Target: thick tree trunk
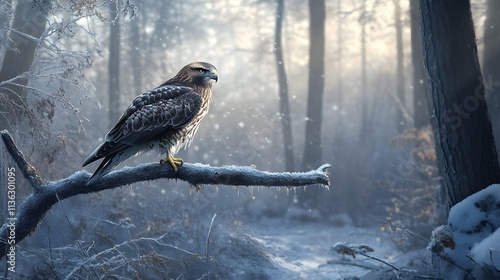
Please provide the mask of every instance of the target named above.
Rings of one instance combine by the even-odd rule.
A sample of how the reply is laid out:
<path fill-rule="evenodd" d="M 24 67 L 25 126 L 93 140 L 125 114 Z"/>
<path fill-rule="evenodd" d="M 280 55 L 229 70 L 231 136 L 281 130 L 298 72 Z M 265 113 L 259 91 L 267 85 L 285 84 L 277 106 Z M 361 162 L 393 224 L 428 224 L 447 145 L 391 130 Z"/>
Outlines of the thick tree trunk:
<path fill-rule="evenodd" d="M 438 163 L 443 171 L 443 178 L 450 207 L 468 196 L 493 184 L 500 182 L 500 171 L 487 108 L 484 98 L 485 90 L 483 84 L 477 56 L 477 50 L 469 0 L 442 0 L 436 1 L 420 0 L 420 8 L 424 57 L 433 104 L 434 115 L 433 119 L 437 144 Z"/>
<path fill-rule="evenodd" d="M 414 128 L 420 129 L 430 124 L 430 95 L 424 68 L 421 33 L 420 26 L 420 21 L 418 0 L 410 0 L 411 35 L 412 60 L 413 70 L 413 110 L 414 108 L 413 117 Z"/>
<path fill-rule="evenodd" d="M 396 66 L 396 95 L 398 99 L 396 120 L 397 122 L 397 128 L 399 132 L 403 132 L 407 127 L 407 120 L 405 117 L 405 110 L 406 103 L 404 71 L 403 61 L 404 57 L 403 50 L 403 40 L 401 16 L 400 0 L 394 0 L 395 10 L 395 18 L 396 40 L 397 68 Z"/>
<path fill-rule="evenodd" d="M 326 13 L 324 0 L 309 0 L 310 17 L 309 66 L 309 79 L 307 109 L 307 118 L 305 130 L 305 144 L 303 158 L 303 168 L 309 169 L 321 161 L 322 146 L 321 141 L 322 112 L 324 84 L 324 67 L 325 45 L 325 23 Z M 309 190 L 301 190 L 297 191 L 298 202 L 301 207 L 307 209 L 314 208 L 317 203 L 318 189 L 311 189 Z"/>
<path fill-rule="evenodd" d="M 499 15 L 500 9 L 500 1 L 496 0 L 487 0 L 487 13 L 485 22 L 484 39 L 484 53 L 482 67 L 486 93 L 488 108 L 490 113 L 493 126 L 493 132 L 497 149 L 500 148 L 500 66 L 500 19 Z"/>
<path fill-rule="evenodd" d="M 310 18 L 310 36 L 309 59 L 309 84 L 308 91 L 307 114 L 305 141 L 305 146 L 303 160 L 303 167 L 309 169 L 321 162 L 321 149 L 322 151 L 321 140 L 322 110 L 323 102 L 324 80 L 325 32 L 325 20 L 326 16 L 324 0 L 309 0 Z"/>
<path fill-rule="evenodd" d="M 45 30 L 46 22 L 46 16 L 51 7 L 51 1 L 47 0 L 34 2 L 26 0 L 18 0 L 14 13 L 11 31 L 9 37 L 12 42 L 5 52 L 5 54 L 0 72 L 0 82 L 12 81 L 0 87 L 0 119 L 0 129 L 10 129 L 13 121 L 18 118 L 26 108 L 25 100 L 28 92 L 23 89 L 28 84 L 28 79 L 20 76 L 24 73 L 28 72 L 32 64 L 38 43 L 34 38 L 40 38 Z"/>
<path fill-rule="evenodd" d="M 119 118 L 122 112 L 120 98 L 120 21 L 118 15 L 118 3 L 110 2 L 110 10 L 111 18 L 113 21 L 110 27 L 109 61 L 108 68 L 108 88 L 109 102 L 108 100 L 109 108 L 109 114 L 108 116 L 110 124 L 115 123 Z"/>
<path fill-rule="evenodd" d="M 291 122 L 288 92 L 288 84 L 283 55 L 282 42 L 282 26 L 284 14 L 284 0 L 278 0 L 277 2 L 275 36 L 275 53 L 279 86 L 280 108 L 280 116 L 282 121 L 282 125 L 284 142 L 285 166 L 287 171 L 294 171 L 294 160 Z"/>

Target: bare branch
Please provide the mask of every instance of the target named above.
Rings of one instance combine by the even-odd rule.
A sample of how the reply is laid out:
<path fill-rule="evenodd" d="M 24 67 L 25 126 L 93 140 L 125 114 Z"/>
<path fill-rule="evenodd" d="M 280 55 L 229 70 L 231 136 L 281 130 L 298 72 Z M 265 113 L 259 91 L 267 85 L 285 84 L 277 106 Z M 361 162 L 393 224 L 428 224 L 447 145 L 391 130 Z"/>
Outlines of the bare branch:
<path fill-rule="evenodd" d="M 23 154 L 18 150 L 11 137 L 7 130 L 2 130 L 0 133 L 2 139 L 5 145 L 7 150 L 14 160 L 23 174 L 25 178 L 29 181 L 31 185 L 35 190 L 43 185 L 43 181 L 36 171 L 35 168 L 26 161 Z"/>
<path fill-rule="evenodd" d="M 306 172 L 288 173 L 274 173 L 257 170 L 251 167 L 233 166 L 213 167 L 208 165 L 184 163 L 176 174 L 168 164 L 154 163 L 142 164 L 136 167 L 125 167 L 117 171 L 112 172 L 90 184 L 86 184 L 92 175 L 86 171 L 79 171 L 62 180 L 44 183 L 34 169 L 25 159 L 22 153 L 18 150 L 8 132 L 5 130 L 0 132 L 3 141 L 9 152 L 14 159 L 22 173 L 34 187 L 34 192 L 23 201 L 17 209 L 15 239 L 17 244 L 34 231 L 50 208 L 59 201 L 77 195 L 102 191 L 107 189 L 111 189 L 137 182 L 155 180 L 163 178 L 181 180 L 188 182 L 198 188 L 202 185 L 262 186 L 273 187 L 296 187 L 310 185 L 329 186 L 329 179 L 327 170 L 331 165 L 325 164 L 316 170 Z M 6 254 L 7 238 L 10 231 L 6 222 L 0 229 L 0 259 Z"/>

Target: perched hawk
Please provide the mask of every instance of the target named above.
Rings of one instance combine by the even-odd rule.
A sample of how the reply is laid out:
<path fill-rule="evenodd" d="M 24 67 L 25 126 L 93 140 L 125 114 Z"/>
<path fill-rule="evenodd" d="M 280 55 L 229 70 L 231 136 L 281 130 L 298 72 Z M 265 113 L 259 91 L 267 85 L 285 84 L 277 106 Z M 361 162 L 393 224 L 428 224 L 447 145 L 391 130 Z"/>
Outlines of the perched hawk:
<path fill-rule="evenodd" d="M 168 162 L 176 172 L 182 164 L 182 159 L 173 156 L 182 147 L 188 146 L 192 141 L 202 119 L 208 111 L 211 98 L 211 91 L 213 80 L 218 81 L 217 69 L 212 65 L 205 62 L 194 62 L 183 67 L 178 74 L 158 87 L 135 98 L 116 124 L 105 136 L 105 141 L 92 152 L 83 163 L 83 167 L 101 158 L 105 158 L 90 179 L 89 183 L 107 174 L 120 163 L 130 157 L 142 151 L 148 151 L 156 148 L 161 154 L 165 153 L 166 157 L 160 162 Z"/>

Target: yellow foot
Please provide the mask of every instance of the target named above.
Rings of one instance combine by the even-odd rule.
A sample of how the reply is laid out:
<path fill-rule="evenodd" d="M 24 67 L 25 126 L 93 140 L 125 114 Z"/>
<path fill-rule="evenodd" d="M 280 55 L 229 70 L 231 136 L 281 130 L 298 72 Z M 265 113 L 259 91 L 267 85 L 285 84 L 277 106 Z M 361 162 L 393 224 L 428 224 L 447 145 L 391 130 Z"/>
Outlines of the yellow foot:
<path fill-rule="evenodd" d="M 180 158 L 176 158 L 170 155 L 168 155 L 165 159 L 161 159 L 160 162 L 161 163 L 166 163 L 168 162 L 173 168 L 176 173 L 178 171 L 178 167 L 182 166 L 183 162 L 184 161 Z"/>

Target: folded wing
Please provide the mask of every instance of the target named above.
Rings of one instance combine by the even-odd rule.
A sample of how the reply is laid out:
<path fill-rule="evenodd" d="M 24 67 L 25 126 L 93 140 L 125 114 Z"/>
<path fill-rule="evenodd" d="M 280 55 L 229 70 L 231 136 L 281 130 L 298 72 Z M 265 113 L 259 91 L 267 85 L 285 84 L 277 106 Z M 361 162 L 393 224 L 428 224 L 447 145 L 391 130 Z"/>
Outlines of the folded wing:
<path fill-rule="evenodd" d="M 181 129 L 188 125 L 201 109 L 202 99 L 198 93 L 194 92 L 192 88 L 180 86 L 163 86 L 136 97 L 121 117 L 115 127 L 110 130 L 105 137 L 105 141 L 92 153 L 87 158 L 82 165 L 85 166 L 92 162 L 102 158 L 107 158 L 94 174 L 99 173 L 99 169 L 105 168 L 106 162 L 110 161 L 111 157 L 125 150 L 135 147 L 166 133 Z M 120 163 L 115 161 L 113 167 Z"/>

